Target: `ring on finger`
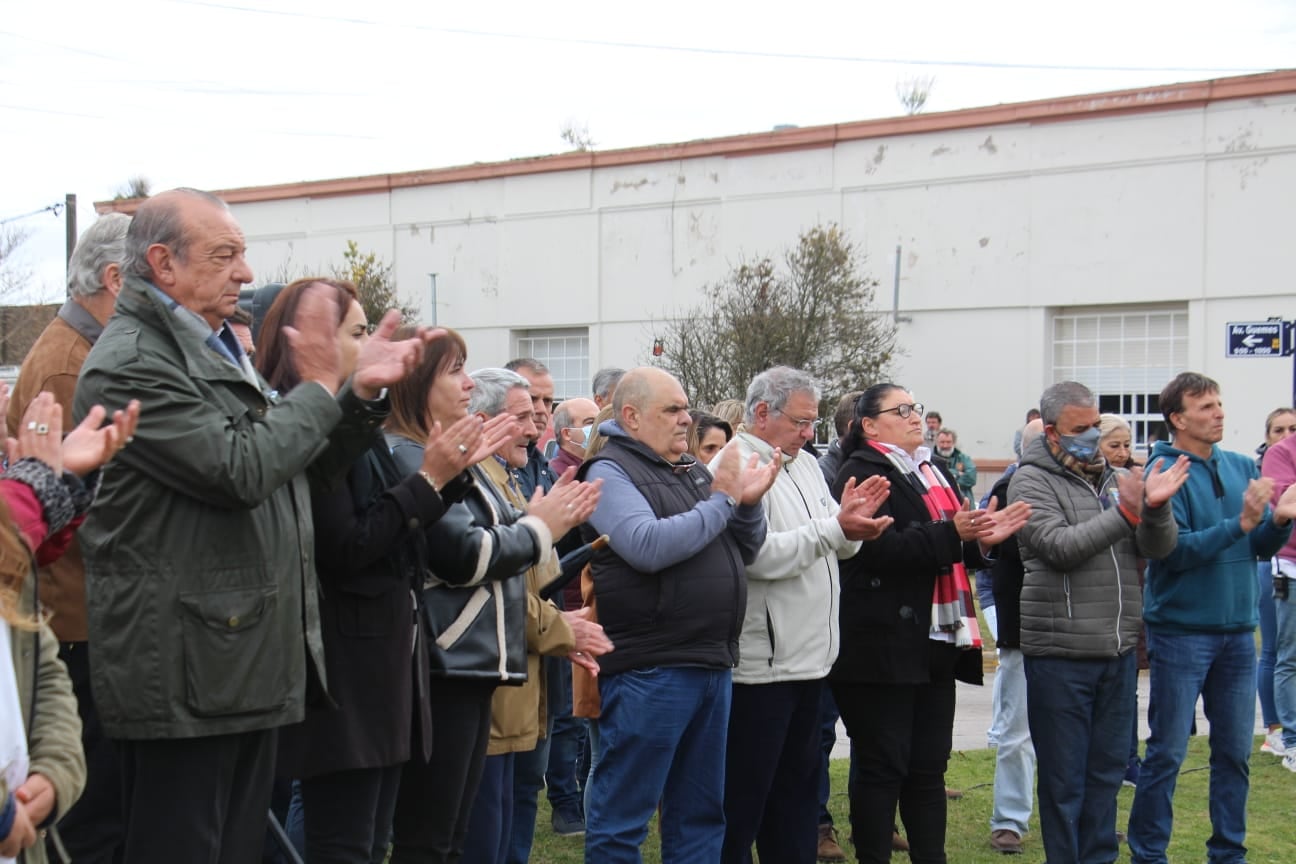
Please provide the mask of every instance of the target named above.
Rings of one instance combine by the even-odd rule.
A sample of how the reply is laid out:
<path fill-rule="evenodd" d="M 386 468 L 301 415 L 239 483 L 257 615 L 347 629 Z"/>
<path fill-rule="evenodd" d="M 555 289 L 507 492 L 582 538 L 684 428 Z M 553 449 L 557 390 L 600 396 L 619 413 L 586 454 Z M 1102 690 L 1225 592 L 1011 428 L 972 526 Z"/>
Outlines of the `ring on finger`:
<path fill-rule="evenodd" d="M 37 423 L 35 429 L 36 434 L 40 435 L 44 435 L 48 434 L 49 428 L 47 424 L 43 423 Z"/>
<path fill-rule="evenodd" d="M 458 451 L 462 454 L 467 454 L 468 448 L 462 443 L 457 445 Z"/>
<path fill-rule="evenodd" d="M 28 422 L 26 426 L 28 431 L 34 431 L 37 427 L 37 422 L 33 420 Z"/>

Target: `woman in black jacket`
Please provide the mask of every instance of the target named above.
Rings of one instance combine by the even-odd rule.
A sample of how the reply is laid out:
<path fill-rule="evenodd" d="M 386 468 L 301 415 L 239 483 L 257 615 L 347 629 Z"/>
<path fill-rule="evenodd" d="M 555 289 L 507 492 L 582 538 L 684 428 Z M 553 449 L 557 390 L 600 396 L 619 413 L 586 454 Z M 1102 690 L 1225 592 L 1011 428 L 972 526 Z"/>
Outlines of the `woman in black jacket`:
<path fill-rule="evenodd" d="M 828 680 L 852 742 L 856 773 L 849 790 L 854 841 L 860 862 L 889 862 L 895 811 L 898 803 L 915 864 L 944 864 L 946 809 L 944 774 L 951 748 L 956 679 L 981 684 L 981 651 L 964 563 L 981 564 L 976 541 L 989 546 L 1011 535 L 1023 525 L 1028 508 L 965 511 L 954 483 L 923 458 L 923 409 L 906 390 L 894 384 L 878 384 L 865 391 L 856 402 L 855 417 L 842 444 L 843 462 L 831 490 L 837 496 L 851 477 L 860 482 L 878 474 L 890 481 L 890 495 L 875 515 L 892 517 L 895 523 L 876 540 L 865 542 L 856 556 L 841 563 L 841 650 Z"/>
<path fill-rule="evenodd" d="M 422 531 L 429 559 L 421 580 L 422 623 L 426 628 L 430 653 L 431 748 L 429 760 L 411 759 L 403 772 L 394 821 L 392 864 L 411 862 L 456 862 L 461 858 L 471 810 L 481 778 L 489 738 L 492 694 L 498 684 L 521 684 L 526 678 L 526 587 L 521 575 L 553 554 L 552 542 L 587 518 L 598 495 L 588 484 L 560 480 L 548 494 L 533 499 L 525 515 L 508 506 L 474 468 L 461 477 L 464 488 L 442 519 Z M 466 348 L 460 336 L 452 331 L 427 349 L 417 369 L 391 389 L 392 409 L 386 436 L 399 471 L 409 476 L 418 470 L 417 449 L 432 427 L 456 424 L 466 417 L 474 382 L 465 369 Z M 506 444 L 516 436 L 519 427 L 510 424 Z M 491 423 L 511 421 L 508 414 L 499 414 Z"/>
<path fill-rule="evenodd" d="M 414 598 L 423 578 L 419 527 L 440 520 L 454 487 L 448 485 L 475 458 L 481 458 L 482 423 L 474 417 L 428 435 L 421 450 L 423 474 L 401 477 L 381 434 L 376 432 L 369 450 L 332 486 L 312 476 L 311 493 L 321 629 L 326 661 L 328 701 L 312 706 L 303 722 L 283 729 L 280 736 L 280 772 L 299 780 L 304 820 L 306 861 L 380 864 L 385 859 L 402 764 L 410 758 L 415 717 L 427 724 L 426 647 L 416 639 Z M 309 290 L 327 293 L 337 304 L 341 381 L 349 377 L 369 329 L 351 282 L 303 278 L 283 289 L 266 316 L 257 359 L 270 385 L 283 394 L 300 384 L 285 329 L 296 322 L 303 298 Z"/>

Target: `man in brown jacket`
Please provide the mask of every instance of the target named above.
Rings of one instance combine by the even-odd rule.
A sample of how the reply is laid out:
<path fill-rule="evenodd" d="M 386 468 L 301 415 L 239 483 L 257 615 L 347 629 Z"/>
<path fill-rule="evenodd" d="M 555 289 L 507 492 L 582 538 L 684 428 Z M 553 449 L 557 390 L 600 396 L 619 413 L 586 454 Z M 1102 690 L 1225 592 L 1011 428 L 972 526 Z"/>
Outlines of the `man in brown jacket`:
<path fill-rule="evenodd" d="M 39 570 L 39 604 L 53 612 L 49 624 L 60 642 L 59 655 L 68 668 L 80 714 L 88 777 L 82 797 L 60 821 L 60 831 L 67 851 L 77 862 L 112 862 L 123 837 L 120 806 L 120 772 L 115 751 L 103 735 L 91 694 L 87 648 L 88 639 L 84 566 L 80 548 L 74 538 L 64 557 Z M 131 219 L 122 213 L 102 216 L 82 235 L 69 262 L 68 299 L 36 341 L 24 361 L 12 394 L 6 419 L 10 434 L 14 434 L 31 401 L 42 391 L 51 392 L 62 409 L 65 428 L 70 428 L 74 390 L 82 365 L 111 315 L 121 286 L 125 236 Z"/>

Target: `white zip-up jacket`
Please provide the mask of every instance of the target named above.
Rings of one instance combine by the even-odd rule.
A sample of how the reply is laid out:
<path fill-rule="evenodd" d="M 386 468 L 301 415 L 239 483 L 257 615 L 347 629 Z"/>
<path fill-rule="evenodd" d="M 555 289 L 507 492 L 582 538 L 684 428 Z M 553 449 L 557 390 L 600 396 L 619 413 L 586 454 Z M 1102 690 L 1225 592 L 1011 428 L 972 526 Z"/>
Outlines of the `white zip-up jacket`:
<path fill-rule="evenodd" d="M 784 456 L 782 470 L 763 500 L 767 524 L 766 538 L 754 562 L 746 567 L 748 586 L 746 611 L 740 638 L 739 663 L 733 673 L 733 682 L 748 685 L 825 678 L 839 652 L 839 558 L 850 558 L 859 551 L 860 542 L 847 540 L 836 518 L 839 509 L 814 458 L 804 453 L 792 458 Z M 773 447 L 747 432 L 736 436 L 744 464 L 754 452 L 765 465 L 772 459 Z"/>

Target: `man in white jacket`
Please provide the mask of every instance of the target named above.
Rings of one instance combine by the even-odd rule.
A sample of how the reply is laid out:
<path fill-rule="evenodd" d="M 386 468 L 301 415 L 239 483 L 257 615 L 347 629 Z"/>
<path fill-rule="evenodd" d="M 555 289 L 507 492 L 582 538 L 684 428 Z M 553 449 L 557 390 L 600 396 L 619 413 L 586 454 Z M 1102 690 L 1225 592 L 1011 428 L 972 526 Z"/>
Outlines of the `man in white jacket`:
<path fill-rule="evenodd" d="M 786 367 L 774 367 L 758 375 L 748 388 L 745 404 L 745 428 L 736 440 L 745 461 L 755 454 L 764 465 L 781 448 L 782 469 L 763 500 L 768 532 L 755 562 L 747 566 L 747 605 L 740 640 L 739 662 L 734 674 L 727 747 L 725 794 L 726 832 L 722 862 L 750 862 L 753 841 L 761 861 L 813 864 L 816 858 L 816 838 L 820 694 L 824 679 L 838 654 L 839 559 L 856 555 L 861 541 L 877 537 L 892 520 L 872 517 L 890 490 L 881 477 L 856 488 L 853 481 L 844 489 L 840 507 L 833 499 L 814 457 L 799 455 L 818 427 L 819 389 L 810 374 Z"/>

